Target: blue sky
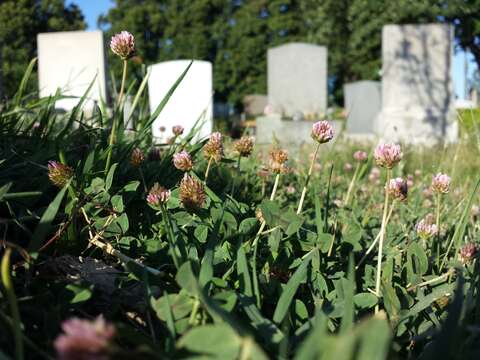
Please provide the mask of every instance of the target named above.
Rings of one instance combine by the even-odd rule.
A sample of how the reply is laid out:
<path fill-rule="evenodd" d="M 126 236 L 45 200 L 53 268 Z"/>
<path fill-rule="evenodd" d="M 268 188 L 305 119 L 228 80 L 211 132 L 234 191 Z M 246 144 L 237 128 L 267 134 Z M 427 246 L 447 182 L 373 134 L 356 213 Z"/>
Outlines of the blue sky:
<path fill-rule="evenodd" d="M 67 3 L 73 2 L 80 6 L 84 14 L 90 30 L 97 29 L 97 19 L 100 14 L 107 12 L 110 7 L 114 6 L 114 0 L 68 0 Z M 452 70 L 456 95 L 460 98 L 464 98 L 465 77 L 464 75 L 465 53 L 462 51 L 458 51 L 454 57 Z M 470 53 L 467 57 L 468 62 L 469 76 L 470 78 L 476 68 L 474 61 L 473 63 L 473 58 Z"/>

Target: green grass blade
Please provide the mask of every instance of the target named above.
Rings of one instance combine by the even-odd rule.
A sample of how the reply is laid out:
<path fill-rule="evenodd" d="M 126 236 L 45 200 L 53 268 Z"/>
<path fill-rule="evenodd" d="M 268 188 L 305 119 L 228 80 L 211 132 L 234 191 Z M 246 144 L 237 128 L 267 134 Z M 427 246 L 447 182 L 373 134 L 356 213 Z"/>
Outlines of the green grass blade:
<path fill-rule="evenodd" d="M 41 218 L 33 234 L 28 248 L 29 252 L 36 252 L 41 246 L 43 241 L 50 230 L 51 225 L 57 214 L 60 207 L 62 201 L 67 190 L 70 185 L 69 181 L 59 192 L 54 199 L 49 205 L 44 213 Z"/>
<path fill-rule="evenodd" d="M 284 288 L 276 306 L 273 317 L 273 321 L 278 324 L 282 323 L 288 311 L 299 286 L 305 280 L 307 276 L 308 266 L 312 258 L 313 251 L 311 251 L 302 262 L 293 275 L 289 280 Z"/>

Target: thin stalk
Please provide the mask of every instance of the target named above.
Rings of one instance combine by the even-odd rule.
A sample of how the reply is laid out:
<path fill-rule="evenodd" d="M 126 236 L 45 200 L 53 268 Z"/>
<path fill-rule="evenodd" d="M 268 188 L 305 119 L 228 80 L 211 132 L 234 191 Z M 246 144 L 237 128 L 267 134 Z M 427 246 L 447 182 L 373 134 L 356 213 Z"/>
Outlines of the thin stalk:
<path fill-rule="evenodd" d="M 148 190 L 145 179 L 142 168 L 141 169 L 141 165 L 138 166 L 139 172 L 141 179 L 144 189 L 145 192 L 148 193 Z"/>
<path fill-rule="evenodd" d="M 262 222 L 254 240 L 252 244 L 253 248 L 253 255 L 252 274 L 254 293 L 256 298 L 257 306 L 259 307 L 261 306 L 260 302 L 260 298 L 258 280 L 256 263 L 258 247 L 258 243 L 261 235 L 266 225 L 265 219 Z M 272 191 L 270 198 L 270 202 L 274 200 L 278 186 L 280 177 L 280 173 L 277 173 Z"/>
<path fill-rule="evenodd" d="M 201 302 L 197 299 L 199 298 L 195 298 L 192 308 L 192 311 L 189 320 L 189 324 L 191 325 L 195 325 L 196 315 L 197 315 L 200 303 Z"/>
<path fill-rule="evenodd" d="M 302 210 L 304 201 L 306 195 L 307 189 L 311 176 L 316 159 L 320 145 L 318 142 L 312 159 L 305 183 L 304 187 L 303 188 L 299 204 L 297 210 L 297 214 L 300 214 Z"/>
<path fill-rule="evenodd" d="M 436 222 L 437 232 L 436 236 L 437 254 L 437 266 L 439 265 L 440 257 L 440 218 L 441 198 L 441 194 L 437 194 L 436 209 Z"/>
<path fill-rule="evenodd" d="M 210 157 L 210 158 L 207 165 L 206 171 L 204 177 L 204 181 L 206 184 L 207 180 L 209 173 L 211 165 L 212 159 L 212 157 Z"/>
<path fill-rule="evenodd" d="M 385 235 L 386 230 L 388 209 L 389 197 L 389 192 L 387 191 L 387 187 L 389 183 L 391 174 L 391 170 L 387 168 L 387 175 L 385 191 L 385 200 L 383 208 L 382 224 L 381 225 L 379 245 L 378 253 L 377 266 L 377 272 L 375 292 L 376 296 L 380 298 L 380 290 L 381 272 L 382 258 L 383 246 Z M 378 303 L 375 308 L 375 313 L 378 313 L 379 309 Z"/>
<path fill-rule="evenodd" d="M 11 278 L 10 261 L 10 257 L 12 250 L 11 248 L 7 248 L 2 258 L 1 265 L 1 277 L 4 288 L 6 293 L 10 308 L 11 315 L 13 320 L 14 335 L 15 351 L 15 358 L 18 360 L 24 360 L 24 351 L 22 338 L 21 321 L 20 314 L 13 284 Z"/>
<path fill-rule="evenodd" d="M 109 145 L 106 163 L 105 168 L 105 174 L 107 174 L 110 167 L 112 152 L 112 148 L 115 140 L 115 136 L 117 124 L 117 114 L 113 114 L 112 123 L 112 127 L 109 139 Z M 122 79 L 119 95 L 117 102 L 118 108 L 120 108 L 123 96 L 126 78 L 127 70 L 127 60 L 124 60 L 123 64 L 123 68 Z"/>
<path fill-rule="evenodd" d="M 162 217 L 163 217 L 164 225 L 167 231 L 167 236 L 169 240 L 170 248 L 172 253 L 172 257 L 174 262 L 174 264 L 177 269 L 178 270 L 180 266 L 180 263 L 178 259 L 174 242 L 174 238 L 172 229 L 171 229 L 167 211 L 163 205 L 161 205 Z"/>
<path fill-rule="evenodd" d="M 134 263 L 144 269 L 150 273 L 155 276 L 162 276 L 166 275 L 163 272 L 145 265 L 142 263 L 124 254 L 117 250 L 109 243 L 105 243 L 99 240 L 102 236 L 105 230 L 111 223 L 113 216 L 110 216 L 105 223 L 103 228 L 97 233 L 94 236 L 89 229 L 89 243 L 97 247 L 102 250 L 109 255 L 116 257 L 120 261 L 125 264 L 130 262 Z M 82 206 L 81 211 L 88 225 L 91 225 L 91 222 L 86 213 L 85 209 Z"/>
<path fill-rule="evenodd" d="M 365 254 L 362 258 L 358 263 L 358 265 L 354 268 L 357 270 L 365 260 L 369 254 L 373 249 L 377 243 L 380 237 L 380 234 L 382 233 L 379 232 L 376 237 L 374 241 L 367 250 Z M 394 203 L 391 204 L 387 219 L 387 223 L 388 223 L 392 214 L 394 207 Z"/>
<path fill-rule="evenodd" d="M 120 106 L 121 102 L 123 98 L 125 85 L 127 72 L 127 60 L 123 60 L 123 69 L 121 85 L 119 95 L 117 104 Z"/>
<path fill-rule="evenodd" d="M 351 181 L 348 188 L 344 203 L 346 207 L 348 205 L 350 197 L 351 194 L 359 172 L 360 167 L 360 163 L 358 163 Z"/>
<path fill-rule="evenodd" d="M 240 174 L 240 169 L 241 159 L 241 155 L 239 155 L 237 160 L 236 171 L 236 173 L 237 171 L 239 176 Z M 230 196 L 233 198 L 235 187 L 235 180 L 236 179 L 232 178 L 232 183 L 231 187 Z"/>
<path fill-rule="evenodd" d="M 273 201 L 275 197 L 279 182 L 280 177 L 280 173 L 277 173 L 274 184 L 270 198 L 270 201 Z"/>

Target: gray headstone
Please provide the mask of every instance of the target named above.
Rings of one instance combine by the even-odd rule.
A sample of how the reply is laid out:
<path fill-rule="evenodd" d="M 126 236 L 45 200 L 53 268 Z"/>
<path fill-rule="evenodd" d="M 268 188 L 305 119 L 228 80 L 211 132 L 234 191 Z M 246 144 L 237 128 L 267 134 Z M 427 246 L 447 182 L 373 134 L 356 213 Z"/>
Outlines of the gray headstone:
<path fill-rule="evenodd" d="M 246 95 L 243 99 L 243 101 L 244 111 L 247 116 L 252 116 L 259 115 L 264 113 L 264 110 L 268 103 L 268 98 L 266 95 L 252 94 L 250 95 Z"/>
<path fill-rule="evenodd" d="M 457 125 L 454 114 L 454 94 L 451 73 L 451 69 L 453 46 L 453 29 L 450 25 L 438 24 L 426 25 L 384 25 L 382 36 L 382 109 L 379 115 L 377 127 L 379 134 L 384 140 L 393 141 L 401 141 L 417 144 L 432 144 L 439 141 L 455 141 L 458 133 Z"/>
<path fill-rule="evenodd" d="M 373 135 L 375 130 L 375 120 L 381 108 L 381 87 L 380 82 L 374 81 L 360 81 L 352 83 L 346 84 L 344 88 L 345 108 L 347 112 L 347 121 L 346 130 L 348 134 L 360 134 Z"/>
<path fill-rule="evenodd" d="M 313 144 L 315 143 L 311 136 L 312 127 L 315 121 L 302 120 L 298 119 L 297 121 L 282 119 L 279 114 L 274 114 L 272 115 L 257 117 L 256 122 L 256 143 L 260 145 L 263 144 L 271 144 L 275 138 L 281 145 L 297 147 L 306 144 Z M 339 121 L 329 121 L 333 128 L 336 138 L 342 131 L 342 126 L 343 122 Z"/>
<path fill-rule="evenodd" d="M 59 88 L 62 95 L 66 95 L 79 97 L 83 96 L 91 82 L 96 79 L 88 96 L 87 107 L 91 106 L 93 101 L 106 100 L 106 76 L 103 32 L 99 31 L 70 31 L 64 32 L 41 33 L 37 35 L 38 53 L 38 68 L 40 97 L 54 95 Z M 75 99 L 64 99 L 57 101 L 56 107 L 69 110 L 78 104 L 79 98 Z"/>
<path fill-rule="evenodd" d="M 327 107 L 327 47 L 303 43 L 289 43 L 268 50 L 268 97 L 269 105 L 277 112 L 289 117 L 299 111 L 306 115 L 311 114 L 317 114 L 324 115 Z"/>

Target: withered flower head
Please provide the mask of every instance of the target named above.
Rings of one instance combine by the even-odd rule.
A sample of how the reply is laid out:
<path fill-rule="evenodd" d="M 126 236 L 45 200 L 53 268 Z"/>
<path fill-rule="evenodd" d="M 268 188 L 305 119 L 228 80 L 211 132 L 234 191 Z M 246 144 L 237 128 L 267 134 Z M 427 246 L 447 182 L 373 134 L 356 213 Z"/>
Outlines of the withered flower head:
<path fill-rule="evenodd" d="M 48 176 L 51 182 L 56 186 L 62 188 L 73 176 L 73 169 L 70 167 L 56 161 L 48 161 Z"/>
<path fill-rule="evenodd" d="M 192 211 L 201 208 L 205 202 L 206 199 L 204 187 L 203 183 L 185 173 L 183 178 L 180 183 L 180 199 L 184 207 L 188 210 Z"/>
<path fill-rule="evenodd" d="M 212 133 L 208 141 L 207 142 L 204 146 L 203 150 L 205 158 L 208 160 L 213 159 L 216 163 L 220 162 L 223 156 L 223 142 L 221 133 L 217 132 L 213 132 L 215 133 Z"/>
<path fill-rule="evenodd" d="M 283 173 L 288 171 L 287 165 L 286 163 L 288 160 L 288 154 L 285 150 L 281 149 L 275 149 L 270 151 L 269 156 L 269 167 L 272 172 L 277 173 Z"/>
<path fill-rule="evenodd" d="M 130 161 L 132 165 L 132 166 L 137 167 L 141 165 L 144 161 L 145 160 L 145 156 L 142 150 L 138 148 L 135 148 L 132 152 Z"/>
<path fill-rule="evenodd" d="M 246 157 L 250 156 L 253 150 L 254 142 L 253 137 L 245 136 L 244 136 L 234 143 L 234 147 L 235 151 L 242 157 Z"/>

